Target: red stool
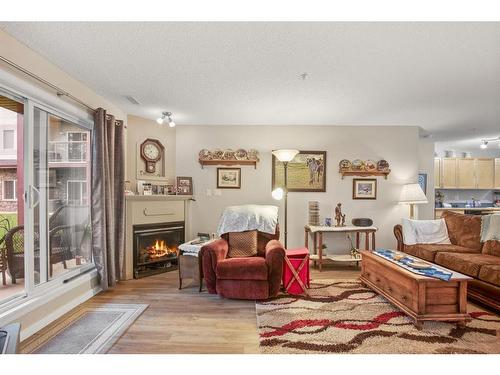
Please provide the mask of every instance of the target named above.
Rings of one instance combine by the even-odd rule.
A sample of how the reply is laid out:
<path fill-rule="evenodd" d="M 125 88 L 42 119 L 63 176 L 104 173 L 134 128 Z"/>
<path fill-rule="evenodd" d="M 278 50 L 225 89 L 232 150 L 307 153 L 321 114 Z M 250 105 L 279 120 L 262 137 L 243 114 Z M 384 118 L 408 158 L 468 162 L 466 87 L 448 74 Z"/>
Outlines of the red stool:
<path fill-rule="evenodd" d="M 294 249 L 286 250 L 285 261 L 283 265 L 283 285 L 289 294 L 300 294 L 304 293 L 308 295 L 307 289 L 310 285 L 309 266 L 309 250 L 306 248 Z"/>

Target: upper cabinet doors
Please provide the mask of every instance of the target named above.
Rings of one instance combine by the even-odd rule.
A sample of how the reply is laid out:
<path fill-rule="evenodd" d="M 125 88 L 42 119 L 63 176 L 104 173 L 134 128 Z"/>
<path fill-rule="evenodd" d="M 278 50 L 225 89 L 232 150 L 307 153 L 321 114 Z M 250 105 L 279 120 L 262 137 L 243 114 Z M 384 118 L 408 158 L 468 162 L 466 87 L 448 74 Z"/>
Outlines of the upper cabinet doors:
<path fill-rule="evenodd" d="M 460 189 L 487 189 L 500 188 L 500 159 L 484 158 L 478 158 L 474 159 L 470 158 L 436 158 L 434 163 L 435 167 L 435 184 L 436 188 Z"/>
<path fill-rule="evenodd" d="M 488 158 L 489 159 L 483 158 L 479 159 L 476 159 L 476 180 L 478 189 L 490 189 L 494 188 L 494 178 L 495 180 L 494 171 L 495 168 L 494 163 L 495 163 L 494 159 Z"/>
<path fill-rule="evenodd" d="M 458 188 L 468 189 L 472 189 L 476 188 L 476 181 L 475 177 L 476 167 L 475 160 L 470 158 L 466 158 L 462 159 L 457 159 L 457 184 Z"/>
<path fill-rule="evenodd" d="M 439 158 L 435 158 L 434 161 L 434 184 L 435 188 L 440 188 L 441 186 L 441 159 Z"/>
<path fill-rule="evenodd" d="M 457 158 L 443 158 L 441 166 L 442 171 L 441 174 L 441 180 L 442 188 L 457 188 L 457 177 L 456 173 L 457 169 Z"/>

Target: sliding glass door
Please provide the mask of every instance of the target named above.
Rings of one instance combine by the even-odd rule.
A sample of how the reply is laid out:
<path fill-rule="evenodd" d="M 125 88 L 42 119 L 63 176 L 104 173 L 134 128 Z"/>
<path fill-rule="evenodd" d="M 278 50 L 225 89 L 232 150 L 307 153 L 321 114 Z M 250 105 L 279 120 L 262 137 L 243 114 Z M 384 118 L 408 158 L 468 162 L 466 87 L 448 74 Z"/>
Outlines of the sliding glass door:
<path fill-rule="evenodd" d="M 37 295 L 66 281 L 80 273 L 92 267 L 90 205 L 91 162 L 90 158 L 91 124 L 34 101 L 26 98 L 17 100 L 0 89 L 0 308 L 10 301 L 19 297 Z"/>
<path fill-rule="evenodd" d="M 34 264 L 34 283 L 38 285 L 59 277 L 74 269 L 91 263 L 91 243 L 89 195 L 90 187 L 90 131 L 56 114 L 36 106 L 34 107 L 32 189 L 33 200 L 31 206 L 34 232 L 32 234 L 35 249 Z"/>

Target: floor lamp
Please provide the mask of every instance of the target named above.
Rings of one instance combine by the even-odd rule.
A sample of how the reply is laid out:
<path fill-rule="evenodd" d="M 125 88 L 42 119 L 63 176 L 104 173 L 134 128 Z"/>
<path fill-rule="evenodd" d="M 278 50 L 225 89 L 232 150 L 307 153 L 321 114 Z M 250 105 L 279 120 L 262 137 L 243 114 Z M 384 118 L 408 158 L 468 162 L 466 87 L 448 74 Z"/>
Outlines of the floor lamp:
<path fill-rule="evenodd" d="M 272 193 L 274 199 L 280 200 L 284 197 L 284 245 L 287 249 L 287 199 L 288 191 L 287 182 L 288 164 L 299 152 L 298 150 L 288 149 L 282 149 L 273 151 L 271 152 L 279 161 L 283 163 L 284 169 L 284 189 L 280 188 L 275 189 Z"/>
<path fill-rule="evenodd" d="M 415 215 L 414 204 L 422 204 L 429 203 L 426 196 L 419 184 L 414 183 L 412 184 L 404 184 L 399 203 L 405 204 L 409 204 L 410 208 L 410 219 L 414 219 Z"/>

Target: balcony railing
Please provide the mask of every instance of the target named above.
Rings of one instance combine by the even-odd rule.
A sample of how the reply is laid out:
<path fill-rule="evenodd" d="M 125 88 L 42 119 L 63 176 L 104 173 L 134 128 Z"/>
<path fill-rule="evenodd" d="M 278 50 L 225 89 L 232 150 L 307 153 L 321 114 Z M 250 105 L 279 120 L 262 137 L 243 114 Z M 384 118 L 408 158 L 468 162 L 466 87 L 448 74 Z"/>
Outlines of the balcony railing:
<path fill-rule="evenodd" d="M 88 141 L 50 141 L 48 145 L 48 161 L 51 163 L 81 163 L 87 161 L 88 153 Z"/>

